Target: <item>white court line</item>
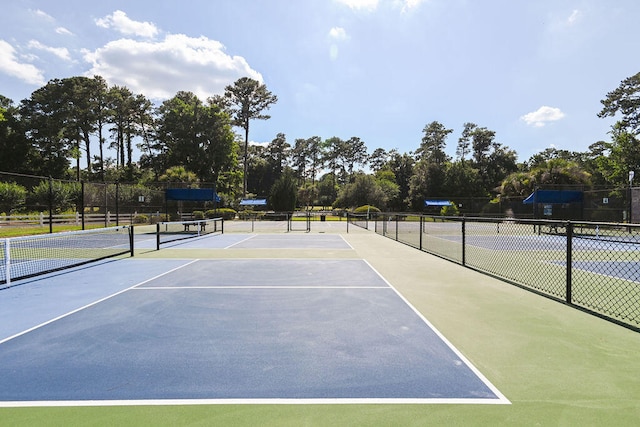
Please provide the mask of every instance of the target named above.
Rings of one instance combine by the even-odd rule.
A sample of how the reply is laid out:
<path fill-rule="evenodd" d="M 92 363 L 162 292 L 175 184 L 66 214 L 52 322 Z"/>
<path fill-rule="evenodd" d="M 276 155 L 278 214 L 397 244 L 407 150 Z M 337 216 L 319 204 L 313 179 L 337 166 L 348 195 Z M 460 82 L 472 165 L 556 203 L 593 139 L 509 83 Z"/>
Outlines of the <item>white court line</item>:
<path fill-rule="evenodd" d="M 345 236 L 339 235 L 340 238 L 348 245 L 350 249 L 354 250 L 353 246 L 343 237 Z"/>
<path fill-rule="evenodd" d="M 4 343 L 21 336 L 40 328 L 59 320 L 98 304 L 114 297 L 158 278 L 187 266 L 199 260 L 197 259 L 177 267 L 136 284 L 130 287 L 100 299 L 81 307 L 56 317 L 40 324 L 18 333 L 4 339 L 0 340 L 0 344 Z"/>
<path fill-rule="evenodd" d="M 226 399 L 172 399 L 140 400 L 96 400 L 62 401 L 8 401 L 0 402 L 0 407 L 49 407 L 128 406 L 155 406 L 188 405 L 316 405 L 353 405 L 374 404 L 378 405 L 387 404 L 481 404 L 491 405 L 510 404 L 510 402 L 495 399 L 463 398 L 426 398 L 422 399 L 418 398 L 319 398 L 284 399 L 286 398 Z"/>
<path fill-rule="evenodd" d="M 140 287 L 130 290 L 166 290 L 173 289 L 171 290 L 190 289 L 382 289 L 386 290 L 393 289 L 388 286 L 300 286 L 296 285 L 286 286 L 280 286 L 276 285 L 268 286 L 261 286 L 257 285 L 245 286 L 240 285 L 228 286 L 223 285 L 219 286 L 215 285 L 209 286 L 169 286 L 147 287 Z"/>
<path fill-rule="evenodd" d="M 247 238 L 232 244 L 226 247 L 224 247 L 224 249 L 228 249 L 233 247 L 234 246 L 249 240 L 254 238 L 258 235 L 252 235 L 248 237 Z"/>
<path fill-rule="evenodd" d="M 377 275 L 389 285 L 390 288 L 409 306 L 441 340 L 450 348 L 471 371 L 475 373 L 478 378 L 497 396 L 500 403 L 507 404 L 512 404 L 461 352 L 430 322 L 390 283 L 367 261 L 363 260 Z"/>

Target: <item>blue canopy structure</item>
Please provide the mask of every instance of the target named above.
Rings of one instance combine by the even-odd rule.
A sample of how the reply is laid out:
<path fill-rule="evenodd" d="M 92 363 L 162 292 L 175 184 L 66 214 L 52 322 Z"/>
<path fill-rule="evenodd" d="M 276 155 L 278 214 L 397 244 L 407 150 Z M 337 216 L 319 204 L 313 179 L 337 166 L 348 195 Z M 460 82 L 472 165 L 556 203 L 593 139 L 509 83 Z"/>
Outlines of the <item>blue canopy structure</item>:
<path fill-rule="evenodd" d="M 424 207 L 435 206 L 451 206 L 452 204 L 450 201 L 446 200 L 425 200 L 424 205 L 426 206 Z"/>
<path fill-rule="evenodd" d="M 537 203 L 552 204 L 583 203 L 583 191 L 567 190 L 536 190 L 522 202 L 525 204 L 533 204 Z"/>
<path fill-rule="evenodd" d="M 244 199 L 240 201 L 240 206 L 266 206 L 267 204 L 267 200 L 265 199 Z"/>
<path fill-rule="evenodd" d="M 209 201 L 220 202 L 221 199 L 213 189 L 165 189 L 165 196 L 166 200 L 185 201 Z"/>

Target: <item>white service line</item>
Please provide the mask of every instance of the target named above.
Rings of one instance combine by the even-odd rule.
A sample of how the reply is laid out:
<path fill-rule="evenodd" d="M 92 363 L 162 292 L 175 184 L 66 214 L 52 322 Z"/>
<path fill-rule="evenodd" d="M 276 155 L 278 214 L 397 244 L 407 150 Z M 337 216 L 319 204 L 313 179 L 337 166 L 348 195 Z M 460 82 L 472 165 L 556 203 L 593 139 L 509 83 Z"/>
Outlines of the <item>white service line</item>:
<path fill-rule="evenodd" d="M 249 240 L 255 238 L 256 236 L 257 235 L 252 235 L 248 237 L 247 238 L 228 246 L 223 249 L 228 249 L 234 246 Z"/>

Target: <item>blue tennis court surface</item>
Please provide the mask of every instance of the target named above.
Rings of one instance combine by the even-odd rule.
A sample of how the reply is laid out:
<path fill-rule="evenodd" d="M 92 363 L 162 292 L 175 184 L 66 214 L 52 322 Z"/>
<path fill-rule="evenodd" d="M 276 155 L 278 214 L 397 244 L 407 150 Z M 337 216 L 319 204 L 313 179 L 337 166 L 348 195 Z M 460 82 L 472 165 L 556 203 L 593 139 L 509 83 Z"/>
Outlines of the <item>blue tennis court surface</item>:
<path fill-rule="evenodd" d="M 379 274 L 363 259 L 143 259 L 129 258 L 69 271 L 0 291 L 0 310 L 0 323 L 0 406 L 159 403 L 505 403 L 509 402 Z M 7 328 L 13 315 L 18 323 Z M 277 245 L 264 240 L 262 247 Z"/>

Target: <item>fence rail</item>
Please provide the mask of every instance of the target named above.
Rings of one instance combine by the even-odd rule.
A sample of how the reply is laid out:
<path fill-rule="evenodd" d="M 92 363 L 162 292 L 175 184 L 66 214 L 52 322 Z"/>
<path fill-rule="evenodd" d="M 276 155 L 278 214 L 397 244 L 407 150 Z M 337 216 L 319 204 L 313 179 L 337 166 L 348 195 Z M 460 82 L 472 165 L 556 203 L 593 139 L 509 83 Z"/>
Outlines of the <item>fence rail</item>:
<path fill-rule="evenodd" d="M 350 223 L 370 230 L 389 238 L 524 288 L 640 332 L 640 225 L 615 223 L 451 217 L 398 214 L 380 214 L 375 217 L 349 216 Z"/>

